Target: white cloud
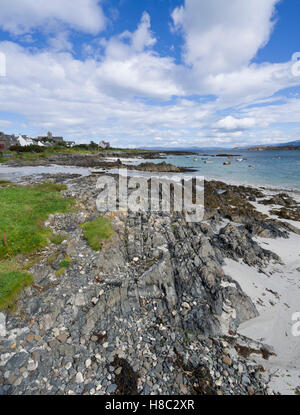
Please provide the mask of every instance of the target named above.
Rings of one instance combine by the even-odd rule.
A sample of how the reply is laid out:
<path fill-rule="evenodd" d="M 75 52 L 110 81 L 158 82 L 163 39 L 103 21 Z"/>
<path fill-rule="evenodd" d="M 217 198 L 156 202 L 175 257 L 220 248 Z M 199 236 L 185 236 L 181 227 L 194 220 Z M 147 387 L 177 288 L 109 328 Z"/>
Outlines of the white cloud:
<path fill-rule="evenodd" d="M 176 27 L 182 29 L 186 40 L 186 62 L 194 65 L 177 64 L 171 56 L 161 56 L 152 49 L 157 40 L 151 29 L 150 15 L 144 13 L 134 32 L 126 31 L 110 38 L 95 38 L 89 43 L 82 45 L 84 60 L 76 59 L 72 54 L 71 31 L 65 25 L 48 39 L 48 47 L 43 49 L 24 48 L 13 42 L 0 42 L 0 50 L 5 53 L 7 60 L 7 77 L 0 80 L 0 111 L 16 113 L 25 117 L 27 127 L 41 133 L 50 130 L 71 139 L 94 140 L 107 137 L 114 145 L 143 146 L 154 144 L 183 146 L 204 145 L 225 145 L 267 142 L 274 132 L 274 137 L 283 137 L 282 131 L 275 129 L 271 124 L 284 120 L 296 122 L 299 117 L 300 101 L 298 96 L 279 105 L 271 98 L 277 91 L 300 83 L 300 79 L 292 75 L 291 62 L 274 64 L 252 64 L 248 61 L 268 38 L 272 26 L 271 17 L 275 0 L 252 0 L 239 7 L 240 1 L 232 0 L 216 13 L 209 2 L 186 0 L 186 7 L 174 10 L 173 17 Z M 23 3 L 38 9 L 27 8 L 27 16 L 31 15 L 31 20 L 24 19 L 24 25 L 18 17 L 13 22 L 12 31 L 32 30 L 38 22 L 45 22 L 62 21 L 74 27 L 81 22 L 80 30 L 96 32 L 101 26 L 100 20 L 88 27 L 85 13 L 80 20 L 71 14 L 65 17 L 58 13 L 58 8 L 67 2 L 51 1 L 57 12 L 47 10 L 44 15 L 39 9 L 40 1 Z M 86 1 L 72 0 L 91 11 L 93 6 L 99 11 L 96 1 Z M 215 100 L 202 100 L 201 95 L 215 95 Z M 211 0 L 214 5 L 225 5 L 225 0 Z M 251 17 L 246 20 L 244 6 Z M 5 21 L 1 14 L 0 25 Z M 8 2 L 3 0 L 8 12 Z M 218 33 L 219 45 L 214 34 Z M 222 119 L 218 114 L 227 114 Z M 41 15 L 37 20 L 37 9 Z M 31 22 L 25 27 L 26 20 Z"/>
<path fill-rule="evenodd" d="M 150 17 L 148 13 L 144 12 L 140 23 L 137 30 L 132 34 L 131 39 L 133 49 L 138 52 L 142 52 L 145 48 L 153 46 L 156 42 L 156 40 L 153 35 L 150 29 L 151 28 Z"/>
<path fill-rule="evenodd" d="M 150 144 L 155 136 L 160 137 L 167 143 L 169 138 L 180 135 L 184 126 L 199 128 L 201 119 L 206 113 L 203 108 L 194 103 L 189 106 L 179 101 L 167 106 L 156 104 L 150 105 L 134 97 L 139 92 L 143 97 L 158 95 L 160 99 L 165 87 L 166 97 L 177 87 L 167 81 L 170 62 L 144 53 L 134 54 L 121 66 L 122 61 L 115 61 L 115 74 L 111 59 L 99 62 L 90 58 L 84 62 L 77 60 L 69 53 L 59 53 L 49 50 L 31 53 L 25 48 L 11 42 L 1 42 L 0 48 L 7 56 L 7 77 L 0 82 L 0 111 L 11 112 L 21 114 L 27 119 L 28 125 L 41 133 L 50 129 L 69 138 L 80 138 L 88 140 L 93 138 L 108 137 L 113 141 L 125 136 L 135 144 L 143 145 L 143 140 L 148 139 Z M 153 69 L 146 79 L 142 77 L 150 70 L 152 64 Z M 134 73 L 134 61 L 137 67 Z M 142 62 L 146 66 L 144 71 Z"/>
<path fill-rule="evenodd" d="M 186 95 L 214 95 L 218 100 L 221 107 L 226 108 L 238 105 L 251 103 L 268 98 L 280 90 L 300 84 L 300 78 L 292 75 L 292 61 L 274 64 L 270 63 L 255 64 L 250 61 L 257 54 L 258 50 L 266 44 L 271 34 L 274 23 L 275 7 L 279 0 L 253 0 L 245 2 L 238 0 L 212 0 L 208 1 L 186 0 L 184 6 L 176 8 L 172 14 L 174 26 L 183 36 L 185 41 L 183 55 L 186 64 L 185 68 L 181 68 L 181 79 Z"/>
<path fill-rule="evenodd" d="M 141 20 L 136 30 L 133 32 L 126 31 L 117 36 L 112 37 L 109 41 L 102 40 L 102 44 L 106 49 L 106 55 L 112 58 L 116 58 L 117 59 L 127 57 L 127 56 L 143 52 L 147 49 L 152 47 L 156 43 L 156 39 L 153 34 L 151 30 L 151 24 L 150 17 L 148 13 L 144 12 L 142 16 Z"/>
<path fill-rule="evenodd" d="M 105 24 L 105 18 L 99 4 L 99 0 L 32 0 L 1 0 L 0 26 L 3 30 L 8 31 L 15 35 L 27 33 L 36 28 L 45 28 L 49 29 L 59 23 L 64 23 L 75 29 L 83 32 L 95 34 L 104 28 Z"/>
<path fill-rule="evenodd" d="M 50 47 L 54 52 L 71 51 L 73 50 L 73 46 L 69 39 L 68 38 L 68 33 L 66 32 L 59 32 L 57 35 L 48 39 L 48 43 Z"/>
<path fill-rule="evenodd" d="M 262 143 L 273 134 L 267 134 L 269 124 L 283 120 L 296 122 L 299 117 L 300 99 L 294 98 L 281 107 L 271 100 L 265 100 L 263 107 L 252 105 L 249 109 L 244 105 L 226 112 L 230 114 L 222 119 L 216 115 L 218 111 L 226 111 L 226 100 L 222 99 L 204 103 L 185 98 L 184 83 L 179 83 L 174 74 L 178 69 L 172 60 L 155 55 L 146 50 L 138 53 L 129 45 L 116 38 L 105 43 L 105 55 L 101 61 L 90 58 L 84 61 L 77 60 L 68 52 L 56 52 L 52 49 L 32 52 L 12 42 L 0 42 L 0 48 L 7 56 L 7 77 L 0 81 L 0 111 L 22 114 L 27 121 L 27 126 L 41 134 L 49 130 L 72 139 L 86 140 L 107 138 L 115 145 L 129 145 L 150 146 L 155 142 L 167 146 L 176 145 L 181 146 L 230 144 L 247 142 L 252 143 Z M 169 99 L 173 93 L 183 96 L 173 100 L 172 103 L 154 101 L 149 104 L 143 98 L 156 97 L 160 99 Z M 261 127 L 259 139 L 252 134 L 253 128 Z M 118 42 L 117 52 L 111 53 L 112 42 Z"/>
<path fill-rule="evenodd" d="M 174 63 L 172 58 L 166 57 L 161 57 L 151 51 L 151 47 L 155 44 L 156 40 L 151 32 L 150 17 L 147 13 L 144 13 L 136 31 L 132 33 L 127 31 L 118 36 L 113 37 L 107 41 L 101 41 L 104 48 L 105 59 L 102 59 L 102 63 L 97 69 L 96 75 L 97 81 L 109 94 L 125 96 L 153 97 L 161 99 L 168 99 L 174 95 L 184 95 L 184 90 L 176 81 L 176 75 L 179 69 Z"/>
<path fill-rule="evenodd" d="M 226 118 L 222 119 L 217 123 L 217 127 L 224 130 L 229 131 L 241 130 L 248 129 L 252 128 L 256 126 L 256 120 L 253 118 L 248 118 L 238 119 L 231 116 L 227 116 Z"/>
<path fill-rule="evenodd" d="M 275 6 L 278 0 L 252 0 L 248 1 L 234 0 L 211 0 L 207 1 L 191 0 L 185 0 L 185 5 L 174 9 L 172 16 L 175 28 L 182 30 L 185 38 L 185 47 L 184 54 L 186 62 L 195 66 L 203 72 L 218 73 L 233 71 L 247 64 L 256 54 L 259 48 L 265 45 L 269 38 L 273 25 L 272 18 Z"/>

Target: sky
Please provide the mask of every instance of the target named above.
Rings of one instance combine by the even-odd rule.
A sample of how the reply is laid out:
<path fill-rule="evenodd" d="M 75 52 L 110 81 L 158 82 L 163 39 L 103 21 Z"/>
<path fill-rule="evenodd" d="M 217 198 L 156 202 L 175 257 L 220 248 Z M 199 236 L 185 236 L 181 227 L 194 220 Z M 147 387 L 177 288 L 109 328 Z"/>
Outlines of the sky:
<path fill-rule="evenodd" d="M 31 136 L 45 135 L 48 131 L 79 143 L 106 140 L 116 147 L 168 147 L 172 148 L 209 147 L 228 147 L 286 142 L 300 140 L 300 0 L 50 0 L 0 0 L 0 131 Z"/>

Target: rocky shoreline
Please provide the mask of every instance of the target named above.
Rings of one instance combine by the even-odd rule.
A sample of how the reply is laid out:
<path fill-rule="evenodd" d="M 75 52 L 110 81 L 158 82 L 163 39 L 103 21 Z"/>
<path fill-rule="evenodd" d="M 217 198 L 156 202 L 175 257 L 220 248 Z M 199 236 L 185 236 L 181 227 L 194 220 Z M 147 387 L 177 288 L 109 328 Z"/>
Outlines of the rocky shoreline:
<path fill-rule="evenodd" d="M 163 394 L 262 395 L 275 393 L 269 385 L 272 374 L 253 358 L 258 355 L 266 362 L 277 352 L 271 346 L 239 334 L 238 329 L 241 324 L 258 316 L 257 304 L 243 291 L 239 283 L 223 271 L 224 260 L 229 259 L 244 263 L 263 273 L 269 264 L 282 264 L 281 258 L 275 253 L 260 246 L 254 238 L 287 239 L 290 233 L 300 235 L 300 230 L 290 222 L 299 220 L 299 204 L 288 195 L 282 193 L 269 197 L 259 189 L 216 182 L 205 182 L 205 217 L 201 223 L 187 223 L 182 213 L 167 214 L 151 212 L 137 214 L 129 213 L 105 214 L 111 221 L 115 233 L 109 241 L 105 242 L 100 252 L 93 251 L 85 239 L 79 225 L 96 218 L 99 214 L 96 208 L 96 182 L 99 176 L 91 175 L 86 177 L 57 174 L 25 179 L 20 184 L 47 182 L 66 183 L 68 188 L 63 195 L 76 199 L 76 212 L 51 215 L 46 225 L 58 234 L 66 234 L 65 241 L 58 246 L 52 244 L 40 251 L 40 261 L 29 270 L 35 277 L 34 284 L 23 292 L 13 313 L 0 313 L 0 395 L 64 395 Z M 255 203 L 277 207 L 273 211 L 275 216 L 269 217 L 255 208 Z M 72 265 L 59 275 L 59 265 L 64 258 L 69 258 Z"/>
<path fill-rule="evenodd" d="M 40 157 L 35 160 L 22 159 L 22 158 L 8 160 L 5 166 L 15 167 L 38 166 L 48 166 L 55 165 L 103 169 L 110 170 L 108 169 L 126 168 L 130 170 L 146 171 L 151 172 L 192 172 L 196 170 L 187 168 L 174 166 L 163 161 L 161 163 L 143 162 L 145 160 L 164 160 L 170 155 L 193 155 L 194 153 L 174 151 L 175 152 L 165 152 L 165 153 L 154 151 L 148 151 L 130 153 L 114 151 L 109 152 L 99 152 L 95 154 L 67 153 L 69 154 L 59 153 L 46 157 Z M 133 159 L 137 162 L 135 166 L 128 164 L 128 159 Z M 141 163 L 137 164 L 140 159 Z"/>

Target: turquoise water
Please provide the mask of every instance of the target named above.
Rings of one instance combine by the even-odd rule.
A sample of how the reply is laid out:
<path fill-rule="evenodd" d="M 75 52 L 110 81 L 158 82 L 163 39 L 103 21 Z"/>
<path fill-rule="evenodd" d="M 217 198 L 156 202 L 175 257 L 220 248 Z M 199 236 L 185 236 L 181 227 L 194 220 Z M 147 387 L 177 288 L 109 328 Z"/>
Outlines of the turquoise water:
<path fill-rule="evenodd" d="M 262 152 L 242 151 L 222 151 L 218 152 L 214 151 L 199 151 L 198 160 L 194 161 L 194 156 L 170 156 L 164 161 L 182 167 L 190 167 L 197 170 L 198 174 L 208 179 L 215 179 L 227 182 L 241 184 L 246 184 L 279 188 L 294 189 L 300 190 L 300 151 L 266 151 Z M 76 173 L 84 175 L 90 174 L 90 169 L 64 166 L 26 167 L 11 167 L 0 165 L 0 180 L 10 180 L 19 181 L 23 176 L 38 175 L 45 173 Z M 215 154 L 225 153 L 235 155 L 231 160 L 226 157 L 214 157 Z M 201 157 L 213 162 L 213 164 L 205 164 Z M 240 157 L 248 159 L 241 162 L 235 160 Z M 149 161 L 159 163 L 163 160 L 149 160 Z M 232 164 L 227 166 L 222 164 L 228 161 Z M 136 160 L 137 164 L 145 160 Z M 205 157 L 208 153 L 209 157 Z"/>
<path fill-rule="evenodd" d="M 245 151 L 204 151 L 199 153 L 199 158 L 196 162 L 193 156 L 171 156 L 167 158 L 166 162 L 182 167 L 189 167 L 194 168 L 207 179 L 211 178 L 229 182 L 283 188 L 296 189 L 300 189 L 300 151 L 265 151 L 261 152 Z M 213 157 L 214 155 L 223 153 L 235 155 L 232 159 L 220 157 Z M 207 160 L 213 161 L 213 164 L 205 164 L 201 157 L 206 158 L 206 155 L 210 155 Z M 228 167 L 222 164 L 228 161 L 232 163 Z M 248 159 L 241 162 L 236 160 L 238 158 Z"/>

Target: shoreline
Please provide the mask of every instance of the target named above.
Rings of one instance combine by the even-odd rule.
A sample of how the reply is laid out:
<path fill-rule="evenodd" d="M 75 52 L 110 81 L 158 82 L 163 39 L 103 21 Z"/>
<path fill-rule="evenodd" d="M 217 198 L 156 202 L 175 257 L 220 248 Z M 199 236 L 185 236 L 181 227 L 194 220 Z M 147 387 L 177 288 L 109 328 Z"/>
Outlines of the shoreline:
<path fill-rule="evenodd" d="M 242 288 L 258 307 L 259 316 L 242 324 L 239 328 L 238 332 L 257 341 L 262 341 L 272 346 L 275 356 L 271 356 L 268 361 L 264 361 L 260 356 L 253 356 L 253 361 L 264 365 L 272 375 L 269 387 L 277 393 L 293 395 L 300 384 L 299 372 L 300 366 L 299 337 L 293 337 L 292 332 L 293 321 L 291 316 L 299 311 L 300 282 L 299 275 L 300 258 L 297 248 L 300 244 L 300 235 L 290 234 L 288 239 L 281 240 L 277 239 L 273 240 L 262 238 L 255 239 L 260 245 L 278 254 L 285 264 L 269 264 L 264 273 L 260 273 L 256 268 L 230 260 L 226 260 L 224 271 L 238 281 Z"/>
<path fill-rule="evenodd" d="M 121 166 L 125 167 L 127 166 L 128 170 L 139 171 L 138 164 L 147 164 L 141 169 L 151 172 L 152 164 L 159 164 L 163 161 L 167 163 L 171 163 L 174 167 L 173 172 L 178 165 L 184 165 L 183 169 L 187 169 L 188 172 L 198 174 L 208 180 L 222 181 L 235 186 L 246 186 L 260 188 L 273 191 L 283 191 L 296 193 L 300 194 L 300 187 L 298 187 L 297 182 L 293 185 L 270 183 L 270 180 L 262 179 L 258 178 L 253 180 L 236 178 L 226 178 L 227 170 L 225 169 L 219 177 L 213 174 L 202 174 L 207 170 L 201 168 L 199 164 L 194 166 L 192 162 L 189 168 L 181 161 L 176 164 L 176 160 L 170 159 L 169 156 L 182 156 L 182 160 L 188 156 L 190 158 L 196 155 L 200 157 L 199 152 L 183 151 L 170 151 L 166 152 L 154 150 L 121 151 L 110 151 L 90 154 L 78 153 L 55 153 L 49 156 L 30 161 L 30 159 L 26 160 L 27 155 L 23 160 L 16 159 L 0 164 L 0 175 L 1 173 L 1 165 L 5 168 L 19 168 L 17 167 L 41 168 L 54 166 L 71 167 L 80 167 L 89 169 L 108 169 L 112 170 Z"/>
<path fill-rule="evenodd" d="M 244 186 L 256 189 L 261 189 L 266 191 L 275 192 L 285 192 L 292 193 L 300 197 L 300 188 L 295 188 L 280 186 L 280 187 L 267 184 L 254 184 L 247 182 L 242 181 L 238 181 L 210 176 L 203 176 L 205 180 L 210 181 L 218 182 L 222 182 L 229 185 L 236 186 Z M 17 169 L 39 169 L 37 168 L 46 169 L 55 169 L 62 170 L 57 172 L 57 174 L 64 173 L 68 170 L 74 170 L 74 173 L 76 173 L 76 168 L 78 172 L 85 170 L 88 175 L 93 174 L 90 167 L 66 166 L 51 164 L 44 166 L 34 166 L 36 165 L 28 166 L 11 166 L 8 164 L 2 164 L 0 167 L 0 176 L 3 175 L 4 176 L 8 174 L 8 176 L 13 174 L 13 172 L 7 173 L 7 169 L 3 174 L 2 171 L 8 168 L 12 170 Z M 145 176 L 152 174 L 151 170 L 150 172 L 135 170 L 129 164 L 130 169 L 128 169 L 128 177 L 133 172 Z M 117 174 L 118 169 L 114 168 L 99 168 L 102 169 L 103 173 L 112 174 Z M 47 172 L 43 173 L 37 173 L 32 173 L 32 176 L 38 176 L 42 174 L 48 174 Z M 169 172 L 171 174 L 184 174 L 184 172 Z M 197 171 L 192 171 L 190 172 L 186 172 L 186 174 L 197 173 Z M 30 176 L 30 173 L 20 177 L 20 181 L 23 176 Z M 167 174 L 168 172 L 161 172 Z"/>

